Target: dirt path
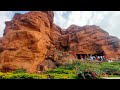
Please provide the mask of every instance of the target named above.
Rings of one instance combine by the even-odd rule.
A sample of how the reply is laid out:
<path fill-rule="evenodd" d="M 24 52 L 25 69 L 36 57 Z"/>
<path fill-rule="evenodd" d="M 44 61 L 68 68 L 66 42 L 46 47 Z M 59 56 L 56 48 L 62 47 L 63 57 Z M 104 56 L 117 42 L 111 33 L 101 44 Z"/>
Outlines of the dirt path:
<path fill-rule="evenodd" d="M 120 77 L 101 77 L 101 79 L 120 79 Z"/>

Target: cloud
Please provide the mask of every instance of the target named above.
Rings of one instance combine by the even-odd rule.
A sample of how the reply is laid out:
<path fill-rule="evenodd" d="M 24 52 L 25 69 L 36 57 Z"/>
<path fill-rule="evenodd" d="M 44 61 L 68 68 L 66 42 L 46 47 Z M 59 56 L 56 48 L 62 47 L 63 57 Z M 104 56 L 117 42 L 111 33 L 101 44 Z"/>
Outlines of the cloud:
<path fill-rule="evenodd" d="M 23 14 L 29 11 L 0 11 L 0 37 L 4 36 L 3 35 L 3 33 L 5 26 L 5 21 L 10 21 L 11 20 L 15 13 L 19 13 Z"/>
<path fill-rule="evenodd" d="M 119 31 L 120 25 L 120 11 L 69 11 L 69 13 L 65 11 L 55 11 L 55 17 L 54 21 L 55 23 L 63 28 L 68 28 L 71 24 L 75 24 L 80 26 L 89 25 L 97 25 L 101 27 L 101 28 L 105 30 L 111 35 L 116 36 L 120 38 L 120 29 Z"/>
<path fill-rule="evenodd" d="M 3 35 L 3 31 L 5 27 L 5 21 L 10 21 L 12 18 L 14 14 L 14 12 L 10 11 L 0 11 L 0 37 L 4 36 Z"/>

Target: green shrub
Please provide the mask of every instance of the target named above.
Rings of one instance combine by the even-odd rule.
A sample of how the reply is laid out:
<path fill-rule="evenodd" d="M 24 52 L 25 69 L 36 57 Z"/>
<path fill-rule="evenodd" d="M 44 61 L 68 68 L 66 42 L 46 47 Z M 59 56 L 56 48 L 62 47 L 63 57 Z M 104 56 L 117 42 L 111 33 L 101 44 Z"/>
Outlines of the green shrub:
<path fill-rule="evenodd" d="M 16 71 L 12 72 L 13 74 L 22 73 L 26 73 L 26 69 L 20 68 L 22 69 L 17 69 Z"/>
<path fill-rule="evenodd" d="M 78 77 L 74 74 L 61 74 L 51 73 L 53 74 L 49 74 L 49 78 L 52 79 L 76 79 Z"/>
<path fill-rule="evenodd" d="M 75 70 L 68 70 L 65 68 L 58 68 L 45 72 L 48 74 L 54 73 L 59 74 L 75 74 Z"/>
<path fill-rule="evenodd" d="M 0 79 L 75 79 L 76 77 L 76 75 L 74 74 L 55 74 L 57 73 L 45 74 L 39 75 L 35 74 L 21 73 L 16 74 L 10 73 L 0 73 Z"/>
<path fill-rule="evenodd" d="M 1 72 L 0 73 L 0 79 L 2 79 L 2 78 L 5 74 Z"/>
<path fill-rule="evenodd" d="M 104 71 L 106 74 L 113 75 L 120 75 L 120 63 L 116 62 L 110 62 L 112 63 L 106 62 L 102 63 L 99 65 L 100 70 Z"/>
<path fill-rule="evenodd" d="M 107 77 L 118 77 L 118 75 L 110 75 Z"/>
<path fill-rule="evenodd" d="M 77 69 L 78 80 L 79 79 L 97 79 L 102 75 L 104 75 L 104 72 L 100 70 L 100 69 L 95 66 L 91 65 L 81 64 Z"/>
<path fill-rule="evenodd" d="M 83 62 L 80 61 L 78 62 L 76 62 L 72 64 L 72 69 L 75 69 L 77 73 L 78 79 L 96 79 L 100 77 L 100 76 L 104 74 L 104 72 L 100 70 L 98 66 L 100 64 L 96 62 L 86 61 L 81 61 Z M 69 69 L 68 66 L 68 64 L 66 67 Z M 70 66 L 71 65 L 69 65 L 69 66 Z"/>
<path fill-rule="evenodd" d="M 74 74 L 76 75 L 77 79 L 97 79 L 101 77 L 99 76 L 103 76 L 105 73 L 101 70 L 99 68 L 100 62 L 95 61 L 97 62 L 88 61 L 90 60 L 86 61 L 76 61 L 71 64 L 66 64 L 64 68 L 70 70 L 75 70 L 75 73 Z"/>
<path fill-rule="evenodd" d="M 15 74 L 11 73 L 0 73 L 0 79 L 47 79 L 47 75 L 46 74 L 42 75 L 33 74 L 23 73 L 19 73 Z"/>
<path fill-rule="evenodd" d="M 66 63 L 65 68 L 70 70 L 74 69 L 80 65 L 80 61 L 76 61 L 71 64 L 67 64 Z"/>
<path fill-rule="evenodd" d="M 63 66 L 61 66 L 55 69 L 47 71 L 42 74 L 38 75 L 40 74 L 32 74 L 26 73 L 26 70 L 24 69 L 18 69 L 15 71 L 11 73 L 4 73 L 0 72 L 0 79 L 98 79 L 102 76 L 108 74 L 111 76 L 116 76 L 120 75 L 120 63 L 118 62 L 110 62 L 112 63 L 106 62 L 99 62 L 95 61 L 97 62 L 89 61 L 74 61 L 71 65 L 70 63 Z"/>
<path fill-rule="evenodd" d="M 114 65 L 116 65 L 120 66 L 120 62 L 112 62 L 108 64 Z"/>

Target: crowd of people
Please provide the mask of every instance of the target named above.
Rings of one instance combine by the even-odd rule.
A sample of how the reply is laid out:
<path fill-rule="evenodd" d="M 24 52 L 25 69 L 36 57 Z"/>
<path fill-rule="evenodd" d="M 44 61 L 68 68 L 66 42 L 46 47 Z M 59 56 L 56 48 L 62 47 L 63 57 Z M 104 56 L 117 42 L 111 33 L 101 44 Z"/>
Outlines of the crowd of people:
<path fill-rule="evenodd" d="M 90 60 L 95 60 L 104 61 L 105 60 L 105 56 L 90 56 Z"/>
<path fill-rule="evenodd" d="M 86 59 L 90 60 L 94 60 L 103 61 L 107 60 L 105 58 L 105 56 L 97 56 L 91 55 L 89 56 L 81 56 L 82 61 L 83 60 L 88 60 Z"/>

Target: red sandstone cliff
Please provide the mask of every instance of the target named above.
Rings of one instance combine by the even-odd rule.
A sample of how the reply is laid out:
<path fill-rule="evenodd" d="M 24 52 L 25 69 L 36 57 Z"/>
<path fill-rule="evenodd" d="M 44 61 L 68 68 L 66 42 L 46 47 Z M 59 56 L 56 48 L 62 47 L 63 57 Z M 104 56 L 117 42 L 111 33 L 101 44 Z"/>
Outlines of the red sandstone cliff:
<path fill-rule="evenodd" d="M 40 67 L 43 66 L 42 70 L 46 70 L 54 68 L 59 65 L 63 64 L 68 60 L 71 58 L 74 58 L 76 54 L 95 54 L 100 52 L 104 52 L 108 59 L 109 58 L 115 60 L 120 58 L 120 41 L 117 37 L 111 36 L 105 31 L 100 28 L 100 27 L 93 25 L 88 25 L 81 27 L 76 25 L 72 25 L 68 28 L 65 30 L 62 29 L 58 26 L 53 23 L 54 13 L 51 11 L 35 11 L 24 14 L 15 14 L 15 15 L 11 21 L 6 21 L 6 26 L 4 31 L 4 35 L 0 40 L 0 69 L 3 70 L 7 68 L 11 70 L 22 68 L 26 69 L 27 71 L 32 73 L 36 71 L 37 70 L 41 70 Z"/>
<path fill-rule="evenodd" d="M 38 64 L 43 62 L 46 55 L 49 50 L 48 47 L 49 47 L 51 43 L 49 36 L 50 38 L 50 32 L 51 28 L 50 23 L 54 23 L 49 18 L 49 14 L 48 14 L 45 12 L 39 12 L 35 11 L 37 12 L 30 12 L 23 15 L 19 14 L 17 14 L 13 17 L 12 21 L 6 22 L 6 27 L 4 31 L 4 38 L 3 36 L 1 43 L 2 41 L 2 48 L 4 49 L 2 53 L 1 51 L 0 58 L 1 68 L 6 67 L 10 67 L 10 69 L 24 68 L 28 70 L 28 72 L 34 72 Z M 54 18 L 50 16 L 52 20 L 53 19 Z M 52 11 L 51 13 L 53 13 Z"/>
<path fill-rule="evenodd" d="M 55 61 L 57 61 L 58 55 L 55 55 L 54 50 L 55 52 L 55 47 L 60 47 L 58 42 L 57 41 L 59 36 L 61 35 L 60 30 L 61 30 L 60 27 L 57 26 L 53 24 L 54 13 L 51 11 L 32 11 L 34 12 L 30 12 L 23 15 L 21 14 L 15 14 L 15 15 L 11 21 L 7 21 L 6 24 L 6 26 L 4 32 L 4 38 L 3 36 L 0 40 L 0 69 L 2 70 L 7 69 L 14 70 L 19 68 L 23 68 L 27 70 L 29 72 L 35 72 L 38 68 L 40 64 L 46 65 L 45 64 L 50 62 L 51 63 L 51 67 L 47 67 L 49 68 L 53 68 L 55 67 L 53 60 L 54 62 Z M 51 55 L 53 58 L 54 59 L 50 61 L 49 58 Z"/>
<path fill-rule="evenodd" d="M 61 41 L 61 45 L 64 46 L 68 47 L 68 51 L 72 51 L 76 53 L 77 54 L 96 54 L 102 52 L 104 52 L 108 59 L 117 60 L 120 58 L 120 39 L 118 39 L 118 38 L 114 36 L 110 36 L 107 32 L 103 30 L 99 27 L 94 25 L 87 25 L 82 27 L 74 25 L 71 25 L 67 30 L 66 28 L 65 38 L 68 40 L 67 43 Z"/>

